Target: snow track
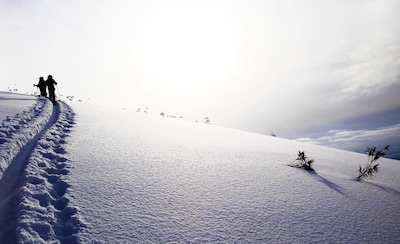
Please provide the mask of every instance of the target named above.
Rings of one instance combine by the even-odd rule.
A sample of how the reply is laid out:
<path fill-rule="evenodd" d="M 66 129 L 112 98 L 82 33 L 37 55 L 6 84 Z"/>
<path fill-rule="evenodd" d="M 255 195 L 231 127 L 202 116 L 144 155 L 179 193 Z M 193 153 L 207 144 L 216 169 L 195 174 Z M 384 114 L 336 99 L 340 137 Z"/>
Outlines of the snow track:
<path fill-rule="evenodd" d="M 3 173 L 0 182 L 0 243 L 38 243 L 38 239 L 42 243 L 78 243 L 77 233 L 83 225 L 77 216 L 77 209 L 69 206 L 68 187 L 69 162 L 65 151 L 66 138 L 75 124 L 74 119 L 75 114 L 67 104 L 60 102 L 57 106 L 53 106 L 48 100 L 39 99 L 35 105 L 26 112 L 7 119 L 3 122 L 1 131 L 1 150 L 8 153 L 1 153 L 1 165 Z"/>
<path fill-rule="evenodd" d="M 6 119 L 1 122 L 0 133 L 0 178 L 2 178 L 3 173 L 8 167 L 13 158 L 20 152 L 22 147 L 26 145 L 28 141 L 32 139 L 41 131 L 48 121 L 52 113 L 51 104 L 47 99 L 39 98 L 35 104 L 28 110 L 14 116 L 7 116 Z"/>

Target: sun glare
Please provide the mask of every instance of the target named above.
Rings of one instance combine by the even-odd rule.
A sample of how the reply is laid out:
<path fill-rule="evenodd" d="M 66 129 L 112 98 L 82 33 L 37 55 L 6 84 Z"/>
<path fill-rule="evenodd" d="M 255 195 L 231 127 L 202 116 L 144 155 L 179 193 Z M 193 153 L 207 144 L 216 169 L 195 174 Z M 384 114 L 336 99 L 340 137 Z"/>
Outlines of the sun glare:
<path fill-rule="evenodd" d="M 213 9 L 197 6 L 170 6 L 166 8 L 161 8 L 154 12 L 150 15 L 147 23 L 142 30 L 139 41 L 143 70 L 150 81 L 158 84 L 157 86 L 164 91 L 175 96 L 181 96 L 197 94 L 214 86 L 226 79 L 232 54 L 233 38 L 233 30 L 227 16 L 223 12 Z"/>

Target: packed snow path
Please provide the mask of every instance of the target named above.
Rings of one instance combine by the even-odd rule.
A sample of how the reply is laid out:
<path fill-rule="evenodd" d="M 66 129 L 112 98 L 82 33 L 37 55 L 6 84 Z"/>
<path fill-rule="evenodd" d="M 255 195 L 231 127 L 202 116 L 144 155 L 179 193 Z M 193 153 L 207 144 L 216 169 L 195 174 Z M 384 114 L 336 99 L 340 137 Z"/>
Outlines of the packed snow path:
<path fill-rule="evenodd" d="M 0 130 L 0 147 L 1 151 L 0 158 L 1 173 L 0 188 L 0 243 L 23 243 L 54 242 L 75 243 L 77 239 L 76 235 L 81 224 L 75 216 L 76 209 L 68 206 L 69 200 L 66 192 L 69 185 L 67 180 L 69 171 L 68 164 L 68 159 L 64 156 L 66 152 L 64 148 L 65 140 L 74 124 L 74 114 L 70 107 L 63 102 L 59 102 L 55 107 L 46 99 L 39 98 L 35 104 L 28 110 L 14 116 L 8 116 L 2 123 Z"/>

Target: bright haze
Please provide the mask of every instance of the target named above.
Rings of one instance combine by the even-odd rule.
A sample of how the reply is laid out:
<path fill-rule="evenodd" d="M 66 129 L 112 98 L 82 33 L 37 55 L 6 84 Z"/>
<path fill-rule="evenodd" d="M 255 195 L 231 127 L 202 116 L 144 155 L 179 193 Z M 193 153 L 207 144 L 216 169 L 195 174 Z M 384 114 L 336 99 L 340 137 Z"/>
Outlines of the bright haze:
<path fill-rule="evenodd" d="M 212 124 L 287 138 L 351 150 L 363 151 L 366 147 L 392 145 L 392 157 L 400 157 L 400 0 L 370 0 L 284 1 L 224 0 L 138 1 L 131 0 L 103 1 L 98 0 L 42 1 L 4 0 L 0 2 L 0 58 L 1 90 L 14 90 L 31 93 L 40 76 L 52 75 L 58 83 L 58 93 L 64 96 L 70 95 L 85 101 L 135 109 L 148 107 L 149 113 L 181 116 L 202 122 L 207 115 Z"/>

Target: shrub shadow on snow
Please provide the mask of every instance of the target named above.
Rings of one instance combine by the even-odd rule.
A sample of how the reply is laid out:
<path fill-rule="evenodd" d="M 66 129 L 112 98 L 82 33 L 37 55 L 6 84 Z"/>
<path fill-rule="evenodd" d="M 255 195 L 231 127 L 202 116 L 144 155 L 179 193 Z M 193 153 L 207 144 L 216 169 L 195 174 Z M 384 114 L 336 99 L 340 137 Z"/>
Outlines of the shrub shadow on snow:
<path fill-rule="evenodd" d="M 314 170 L 303 170 L 305 169 L 301 167 L 297 167 L 292 165 L 289 165 L 287 166 L 299 169 L 300 169 L 308 173 L 309 174 L 318 181 L 326 185 L 326 186 L 342 195 L 348 196 L 344 191 L 343 193 L 343 188 L 340 186 L 332 182 L 321 176 Z"/>
<path fill-rule="evenodd" d="M 321 176 L 315 171 L 306 171 L 312 176 L 319 181 L 324 184 L 331 189 L 334 190 L 342 195 L 346 195 L 347 197 L 347 194 L 343 192 L 342 187 L 332 182 Z"/>
<path fill-rule="evenodd" d="M 389 187 L 385 186 L 375 183 L 367 181 L 362 181 L 362 182 L 373 186 L 383 190 L 387 192 L 396 196 L 400 196 L 400 191 L 397 190 Z"/>

